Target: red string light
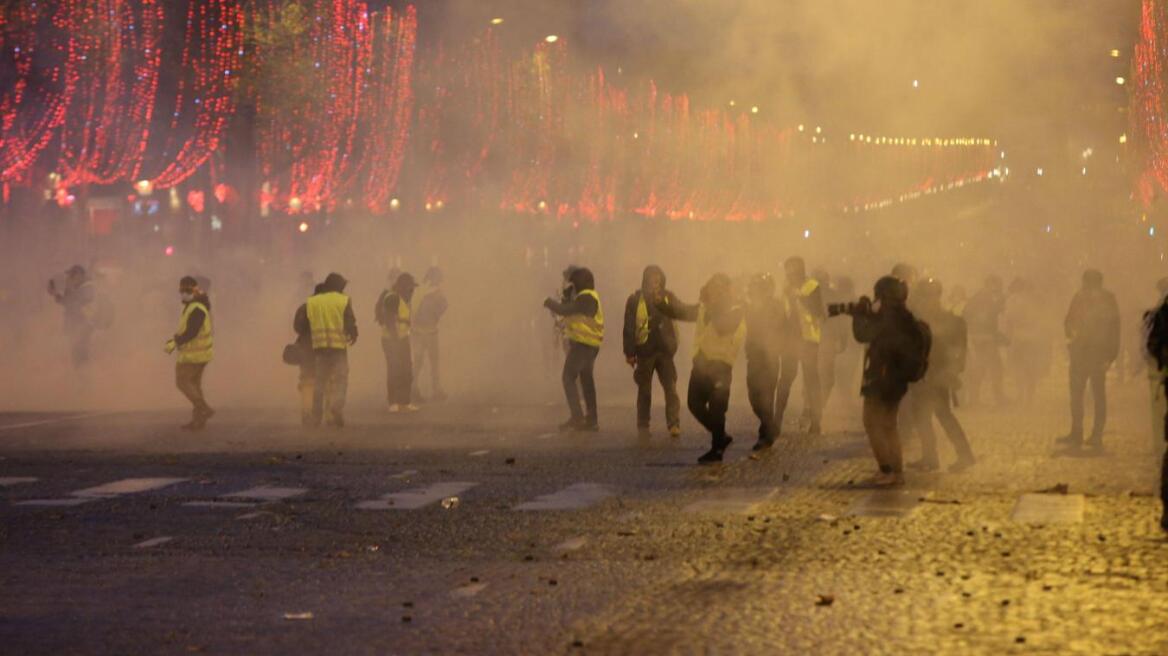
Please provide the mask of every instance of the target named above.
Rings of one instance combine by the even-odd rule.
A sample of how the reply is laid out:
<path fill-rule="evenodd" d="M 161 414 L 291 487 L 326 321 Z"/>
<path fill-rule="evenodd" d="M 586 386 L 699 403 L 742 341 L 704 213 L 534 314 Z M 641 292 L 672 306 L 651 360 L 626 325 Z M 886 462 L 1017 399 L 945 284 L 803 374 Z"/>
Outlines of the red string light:
<path fill-rule="evenodd" d="M 414 104 L 413 81 L 417 26 L 416 9 L 409 5 L 402 16 L 395 17 L 388 8 L 383 17 L 374 23 L 374 50 L 362 112 L 368 126 L 367 165 L 362 187 L 366 207 L 377 214 L 387 209 L 390 198 L 397 188 L 409 140 Z"/>
<path fill-rule="evenodd" d="M 1158 187 L 1161 192 L 1168 190 L 1168 128 L 1165 124 L 1164 77 L 1165 54 L 1166 18 L 1163 5 L 1157 0 L 1144 0 L 1142 5 L 1139 39 L 1133 50 L 1133 73 L 1131 97 L 1131 126 L 1133 137 L 1138 137 L 1138 155 L 1142 163 L 1142 172 L 1137 179 L 1136 193 L 1146 207 L 1151 205 Z"/>

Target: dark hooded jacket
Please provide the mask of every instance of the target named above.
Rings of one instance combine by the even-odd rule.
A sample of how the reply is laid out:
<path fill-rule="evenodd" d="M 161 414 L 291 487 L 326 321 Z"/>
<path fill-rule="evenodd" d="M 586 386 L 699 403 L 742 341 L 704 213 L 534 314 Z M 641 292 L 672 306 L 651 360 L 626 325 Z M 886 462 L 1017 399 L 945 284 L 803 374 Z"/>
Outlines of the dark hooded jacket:
<path fill-rule="evenodd" d="M 647 343 L 637 345 L 637 309 L 641 299 L 646 296 L 650 275 L 659 275 L 663 292 L 661 302 L 670 305 L 680 305 L 678 299 L 666 289 L 666 278 L 662 268 L 652 265 L 644 270 L 641 288 L 631 294 L 626 301 L 623 330 L 623 350 L 626 357 L 641 356 L 666 355 L 672 357 L 678 349 L 678 340 L 673 320 L 658 309 L 657 303 L 650 300 L 646 303 L 649 320 L 649 333 Z"/>

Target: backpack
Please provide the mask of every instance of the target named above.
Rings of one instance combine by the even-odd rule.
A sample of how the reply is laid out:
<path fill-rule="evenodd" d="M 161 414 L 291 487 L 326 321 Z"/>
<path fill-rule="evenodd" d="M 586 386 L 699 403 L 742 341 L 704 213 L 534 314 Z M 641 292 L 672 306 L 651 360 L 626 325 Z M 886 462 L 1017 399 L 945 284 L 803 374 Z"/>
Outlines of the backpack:
<path fill-rule="evenodd" d="M 1144 318 L 1145 346 L 1147 352 L 1156 362 L 1159 369 L 1163 370 L 1168 363 L 1168 300 L 1155 310 L 1145 313 Z"/>
<path fill-rule="evenodd" d="M 930 353 L 932 348 L 932 332 L 928 324 L 918 319 L 912 318 L 911 323 L 914 329 L 907 332 L 906 352 L 901 354 L 904 371 L 908 382 L 913 383 L 921 381 L 927 373 Z"/>

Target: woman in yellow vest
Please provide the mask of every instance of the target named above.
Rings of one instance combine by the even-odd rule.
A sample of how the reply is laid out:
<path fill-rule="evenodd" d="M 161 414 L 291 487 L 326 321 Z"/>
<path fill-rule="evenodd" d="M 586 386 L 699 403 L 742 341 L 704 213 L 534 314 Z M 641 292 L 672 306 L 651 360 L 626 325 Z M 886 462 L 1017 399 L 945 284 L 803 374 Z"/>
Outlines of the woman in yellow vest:
<path fill-rule="evenodd" d="M 569 280 L 574 297 L 564 304 L 551 298 L 545 299 L 544 306 L 557 315 L 565 317 L 565 335 L 568 345 L 562 376 L 562 380 L 571 417 L 559 427 L 563 431 L 598 431 L 597 405 L 593 369 L 604 335 L 604 316 L 599 297 L 596 291 L 592 272 L 586 268 L 578 268 L 571 271 Z M 587 415 L 581 408 L 577 379 L 583 392 Z"/>
<path fill-rule="evenodd" d="M 411 400 L 413 381 L 411 346 L 412 318 L 412 302 L 417 283 L 410 273 L 401 273 L 393 285 L 391 294 L 385 296 L 383 303 L 382 344 L 386 359 L 387 377 L 387 399 L 391 413 L 418 411 L 419 408 Z"/>
<path fill-rule="evenodd" d="M 745 312 L 735 301 L 731 280 L 723 273 L 713 275 L 702 289 L 698 305 L 687 305 L 683 303 L 658 304 L 658 309 L 664 314 L 676 320 L 695 322 L 694 358 L 687 396 L 688 406 L 692 414 L 711 434 L 711 449 L 699 458 L 699 464 L 721 463 L 725 449 L 734 441 L 725 431 L 725 418 L 729 403 L 733 368 L 746 336 Z"/>
<path fill-rule="evenodd" d="M 197 280 L 189 275 L 180 280 L 179 289 L 183 307 L 177 332 L 165 345 L 166 353 L 178 352 L 176 368 L 176 386 L 193 405 L 192 421 L 182 427 L 187 430 L 201 430 L 214 412 L 205 400 L 202 388 L 202 378 L 206 366 L 213 358 L 213 333 L 209 298 L 199 287 Z"/>

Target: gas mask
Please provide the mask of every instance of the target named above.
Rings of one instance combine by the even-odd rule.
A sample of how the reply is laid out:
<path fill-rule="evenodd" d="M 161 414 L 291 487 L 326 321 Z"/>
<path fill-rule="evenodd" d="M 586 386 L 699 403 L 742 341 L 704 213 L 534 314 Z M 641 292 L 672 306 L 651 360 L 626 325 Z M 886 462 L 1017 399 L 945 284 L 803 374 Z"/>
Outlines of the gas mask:
<path fill-rule="evenodd" d="M 185 303 L 189 303 L 193 301 L 195 297 L 194 291 L 181 291 L 180 294 L 181 300 Z"/>

